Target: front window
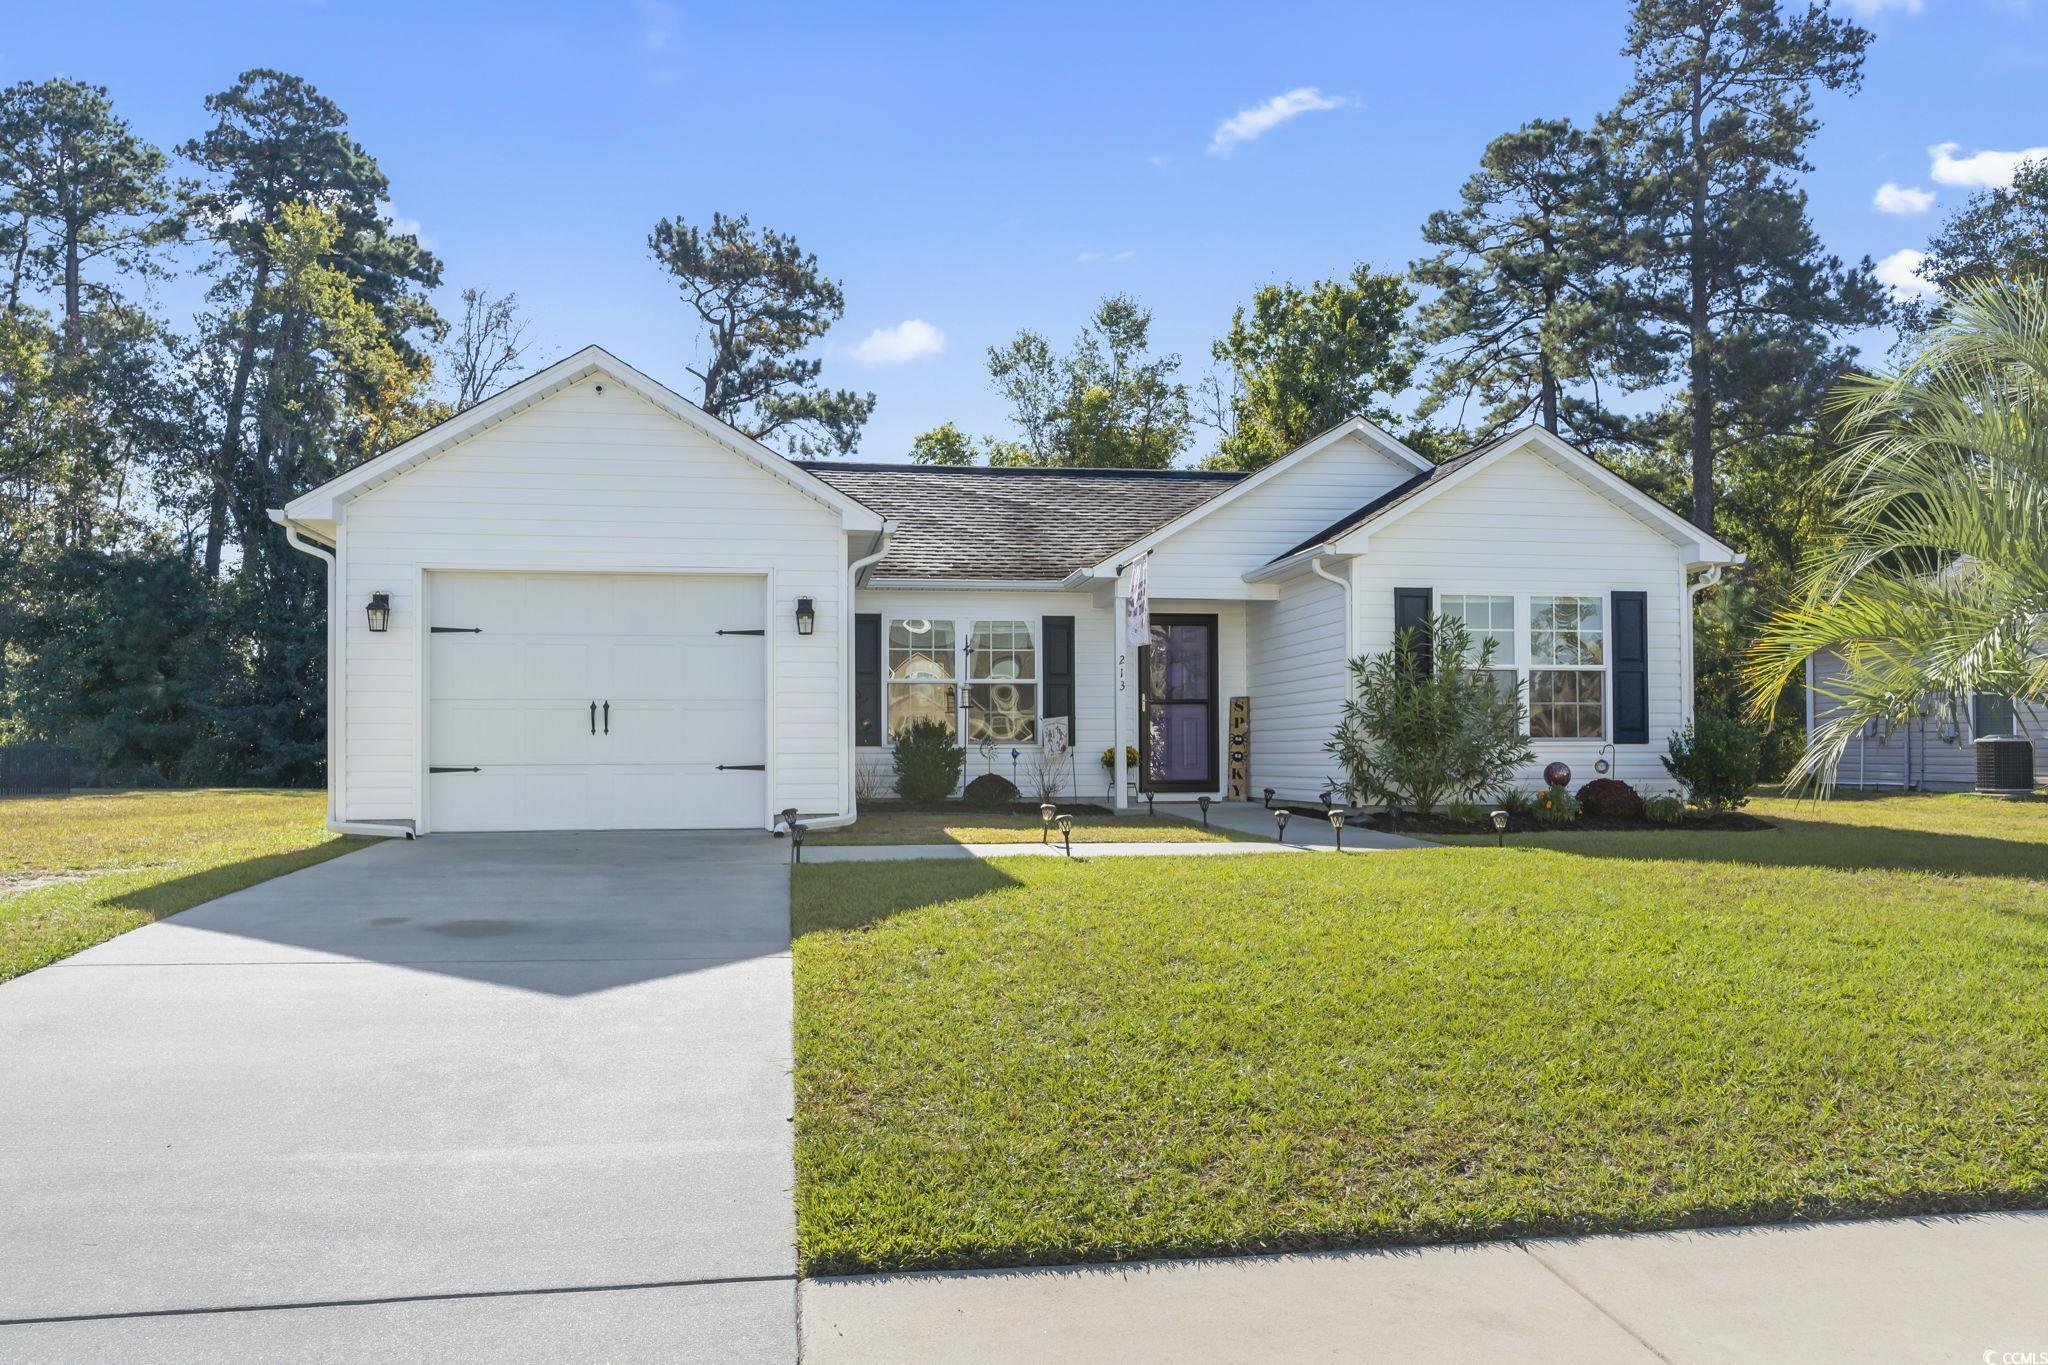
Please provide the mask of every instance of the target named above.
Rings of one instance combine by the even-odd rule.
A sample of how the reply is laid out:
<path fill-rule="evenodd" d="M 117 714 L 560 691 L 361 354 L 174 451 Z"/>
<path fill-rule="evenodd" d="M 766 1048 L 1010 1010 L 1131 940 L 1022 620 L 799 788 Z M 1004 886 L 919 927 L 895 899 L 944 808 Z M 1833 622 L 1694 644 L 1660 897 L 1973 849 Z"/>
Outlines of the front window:
<path fill-rule="evenodd" d="M 1532 738 L 1597 739 L 1604 736 L 1604 694 L 1605 668 L 1603 600 L 1596 596 L 1533 596 L 1529 599 L 1530 621 L 1529 723 Z"/>
<path fill-rule="evenodd" d="M 1025 620 L 973 620 L 967 637 L 966 658 L 969 742 L 1034 743 L 1037 705 L 1037 660 L 1032 623 Z"/>
<path fill-rule="evenodd" d="M 955 627 L 951 620 L 902 619 L 889 624 L 886 697 L 889 739 L 895 740 L 911 725 L 921 721 L 937 721 L 957 734 L 956 708 Z"/>
<path fill-rule="evenodd" d="M 1497 694 L 1503 697 L 1511 695 L 1517 683 L 1515 597 L 1507 595 L 1445 594 L 1442 599 L 1440 614 L 1461 621 L 1467 629 L 1469 637 L 1467 657 L 1463 662 L 1469 667 L 1477 667 L 1485 642 L 1491 640 L 1495 646 L 1487 672 L 1495 684 Z"/>

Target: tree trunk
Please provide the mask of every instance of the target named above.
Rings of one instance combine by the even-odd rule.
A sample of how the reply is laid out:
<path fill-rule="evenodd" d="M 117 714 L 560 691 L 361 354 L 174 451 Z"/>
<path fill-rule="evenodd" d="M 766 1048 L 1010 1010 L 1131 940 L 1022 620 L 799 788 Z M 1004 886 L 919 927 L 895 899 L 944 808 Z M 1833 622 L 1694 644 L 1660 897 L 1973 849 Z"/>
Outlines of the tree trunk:
<path fill-rule="evenodd" d="M 1690 127 L 1693 173 L 1688 240 L 1690 428 L 1689 441 L 1693 487 L 1693 523 L 1711 536 L 1714 522 L 1713 454 L 1710 291 L 1707 264 L 1708 165 L 1703 143 L 1704 93 L 1700 68 L 1696 62 L 1693 74 Z"/>
<path fill-rule="evenodd" d="M 227 525 L 228 485 L 240 457 L 242 424 L 246 409 L 248 389 L 257 345 L 260 309 L 267 286 L 269 263 L 260 266 L 248 304 L 225 420 L 221 447 L 209 471 L 211 484 L 204 572 L 208 580 L 218 580 Z"/>

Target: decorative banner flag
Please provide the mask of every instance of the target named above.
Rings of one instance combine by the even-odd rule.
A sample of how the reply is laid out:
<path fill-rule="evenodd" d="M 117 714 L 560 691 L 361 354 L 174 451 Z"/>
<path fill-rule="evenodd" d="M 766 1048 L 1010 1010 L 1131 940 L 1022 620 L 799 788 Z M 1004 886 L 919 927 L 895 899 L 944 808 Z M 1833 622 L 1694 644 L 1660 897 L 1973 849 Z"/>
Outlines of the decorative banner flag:
<path fill-rule="evenodd" d="M 1134 646 L 1144 646 L 1150 643 L 1147 574 L 1148 554 L 1141 554 L 1129 567 L 1130 582 L 1126 620 L 1125 643 Z"/>

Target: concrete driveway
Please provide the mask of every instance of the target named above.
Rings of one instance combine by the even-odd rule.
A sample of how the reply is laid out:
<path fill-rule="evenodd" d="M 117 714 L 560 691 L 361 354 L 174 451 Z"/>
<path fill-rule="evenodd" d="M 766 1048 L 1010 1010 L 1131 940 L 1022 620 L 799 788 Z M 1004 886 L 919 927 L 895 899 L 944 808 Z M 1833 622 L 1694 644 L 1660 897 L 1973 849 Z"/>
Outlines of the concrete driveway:
<path fill-rule="evenodd" d="M 787 846 L 760 834 L 458 835 L 379 845 L 202 906 L 0 987 L 0 1360 L 790 1360 L 795 1356 Z"/>

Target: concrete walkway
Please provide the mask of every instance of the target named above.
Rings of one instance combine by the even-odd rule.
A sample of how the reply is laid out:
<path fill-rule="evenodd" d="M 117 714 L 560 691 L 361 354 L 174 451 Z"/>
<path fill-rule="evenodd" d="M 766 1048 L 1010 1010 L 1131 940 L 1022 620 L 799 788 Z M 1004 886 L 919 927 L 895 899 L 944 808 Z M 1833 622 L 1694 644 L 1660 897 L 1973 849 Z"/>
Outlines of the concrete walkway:
<path fill-rule="evenodd" d="M 795 1355 L 787 845 L 753 833 L 448 836 L 378 845 L 187 911 L 0 987 L 0 1361 L 788 1361 Z"/>
<path fill-rule="evenodd" d="M 801 1292 L 805 1365 L 863 1362 L 1273 1362 L 1384 1361 L 1651 1362 L 1847 1361 L 2038 1362 L 2048 1344 L 2048 1212 L 1474 1245 L 1450 1248 L 808 1281 Z"/>
<path fill-rule="evenodd" d="M 1210 827 L 1272 840 L 1277 837 L 1278 823 L 1273 812 L 1257 802 L 1218 802 L 1211 805 L 1208 818 Z M 1306 813 L 1291 815 L 1286 827 L 1285 844 L 1299 848 L 1329 850 L 1335 847 L 1335 834 L 1325 818 Z M 1345 850 L 1389 850 L 1439 847 L 1426 841 L 1348 825 L 1342 837 Z M 1202 818 L 1198 807 L 1182 803 L 1160 803 L 1157 813 L 1199 824 Z"/>

